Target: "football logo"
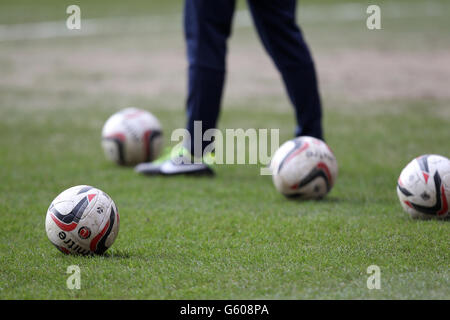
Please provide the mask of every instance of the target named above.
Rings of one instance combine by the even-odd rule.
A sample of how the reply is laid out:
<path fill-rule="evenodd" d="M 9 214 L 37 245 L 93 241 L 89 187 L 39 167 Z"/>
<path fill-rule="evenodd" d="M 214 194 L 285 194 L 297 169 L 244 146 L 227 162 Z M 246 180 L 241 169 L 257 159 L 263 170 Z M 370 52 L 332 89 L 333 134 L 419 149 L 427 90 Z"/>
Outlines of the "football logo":
<path fill-rule="evenodd" d="M 90 237 L 91 233 L 90 229 L 84 226 L 82 227 L 78 230 L 78 234 L 81 239 L 86 239 Z"/>

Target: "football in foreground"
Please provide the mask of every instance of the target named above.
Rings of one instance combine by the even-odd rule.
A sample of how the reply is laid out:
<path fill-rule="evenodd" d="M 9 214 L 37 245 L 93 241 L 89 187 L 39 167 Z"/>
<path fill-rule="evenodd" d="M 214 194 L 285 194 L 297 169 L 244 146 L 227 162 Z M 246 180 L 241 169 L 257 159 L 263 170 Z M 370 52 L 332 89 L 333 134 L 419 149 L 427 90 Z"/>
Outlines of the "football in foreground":
<path fill-rule="evenodd" d="M 271 168 L 273 181 L 277 190 L 284 195 L 290 197 L 294 196 L 304 199 L 319 199 L 324 197 L 332 188 L 336 180 L 338 171 L 338 167 L 336 159 L 333 153 L 326 143 L 321 140 L 307 136 L 303 136 L 285 142 L 275 153 L 271 162 Z"/>
<path fill-rule="evenodd" d="M 450 189 L 450 159 L 439 155 L 422 155 L 409 163 L 403 170 L 400 175 L 397 186 L 397 193 L 401 204 L 403 208 L 412 218 L 427 219 L 435 218 L 442 219 L 447 218 L 449 211 Z"/>
<path fill-rule="evenodd" d="M 50 241 L 62 252 L 68 254 L 78 254 L 83 255 L 98 254 L 102 254 L 114 243 L 119 231 L 119 216 L 117 208 L 114 202 L 107 194 L 100 190 L 90 186 L 84 185 L 80 185 L 65 190 L 54 199 L 47 212 L 45 225 L 47 234 Z"/>
<path fill-rule="evenodd" d="M 144 110 L 133 108 L 126 108 L 112 115 L 105 123 L 102 130 L 102 144 L 106 157 L 110 160 L 120 165 L 132 166 L 142 162 L 150 162 L 157 158 L 162 148 L 162 128 L 157 118 L 149 112 Z"/>

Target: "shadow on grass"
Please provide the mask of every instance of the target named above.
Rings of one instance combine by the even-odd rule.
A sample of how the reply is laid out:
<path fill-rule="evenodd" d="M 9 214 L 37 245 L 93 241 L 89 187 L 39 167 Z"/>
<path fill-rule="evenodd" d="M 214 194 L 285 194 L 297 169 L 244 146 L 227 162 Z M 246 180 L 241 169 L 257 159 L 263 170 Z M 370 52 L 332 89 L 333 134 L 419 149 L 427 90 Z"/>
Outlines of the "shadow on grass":
<path fill-rule="evenodd" d="M 355 196 L 357 197 L 340 197 L 326 196 L 320 199 L 303 199 L 300 197 L 293 196 L 291 197 L 285 197 L 283 198 L 289 201 L 307 204 L 318 204 L 329 205 L 334 204 L 345 205 L 343 204 L 362 206 L 383 205 L 387 206 L 392 205 L 392 201 L 389 199 L 382 199 L 375 197 L 371 198 L 363 197 Z"/>
<path fill-rule="evenodd" d="M 319 203 L 328 204 L 332 204 L 346 202 L 348 201 L 345 199 L 334 197 L 326 197 L 318 199 L 305 199 L 300 196 L 294 195 L 292 196 L 285 196 L 284 198 L 292 202 L 305 203 L 316 204 L 314 203 L 321 204 Z"/>
<path fill-rule="evenodd" d="M 414 223 L 420 224 L 427 223 L 450 223 L 450 215 L 448 215 L 445 217 L 439 218 L 436 216 L 432 216 L 424 218 L 412 218 L 408 215 L 406 215 L 405 218 L 406 219 L 413 222 Z"/>
<path fill-rule="evenodd" d="M 110 259 L 128 259 L 132 257 L 132 254 L 128 253 L 130 252 L 119 250 L 115 250 L 111 251 L 107 251 L 103 254 L 98 256 L 100 257 Z"/>
<path fill-rule="evenodd" d="M 101 254 L 88 254 L 82 255 L 84 254 L 63 254 L 63 256 L 68 257 L 66 256 L 75 257 L 90 259 L 99 259 L 97 258 L 104 259 L 128 259 L 133 257 L 133 255 L 126 251 L 117 250 L 114 250 L 110 251 L 106 251 L 105 253 Z M 58 256 L 62 255 L 59 252 Z"/>

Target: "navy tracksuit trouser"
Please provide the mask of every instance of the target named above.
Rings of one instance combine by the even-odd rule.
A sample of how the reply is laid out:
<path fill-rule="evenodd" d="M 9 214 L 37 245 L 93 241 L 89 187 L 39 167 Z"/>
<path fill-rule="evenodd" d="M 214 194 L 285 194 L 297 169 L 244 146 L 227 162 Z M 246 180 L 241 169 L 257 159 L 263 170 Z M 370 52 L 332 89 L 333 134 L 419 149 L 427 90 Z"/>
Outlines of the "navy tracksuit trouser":
<path fill-rule="evenodd" d="M 194 142 L 194 121 L 202 121 L 202 131 L 216 127 L 219 114 L 225 78 L 226 64 L 227 40 L 231 33 L 231 27 L 235 4 L 235 0 L 185 0 L 184 24 L 189 70 L 188 75 L 187 122 L 187 128 Z M 315 68 L 310 52 L 304 40 L 300 29 L 296 22 L 296 0 L 248 0 L 248 4 L 261 41 L 282 76 L 288 95 L 295 109 L 297 124 L 295 136 L 307 135 L 322 139 L 323 137 L 321 121 L 322 113 Z"/>

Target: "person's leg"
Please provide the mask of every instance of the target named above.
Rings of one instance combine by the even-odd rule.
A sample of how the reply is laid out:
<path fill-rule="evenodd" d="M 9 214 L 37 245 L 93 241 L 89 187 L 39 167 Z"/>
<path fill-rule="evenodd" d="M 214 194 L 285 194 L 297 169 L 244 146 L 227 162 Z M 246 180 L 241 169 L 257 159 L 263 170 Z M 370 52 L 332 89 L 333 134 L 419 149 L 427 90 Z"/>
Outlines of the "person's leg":
<path fill-rule="evenodd" d="M 297 121 L 298 126 L 295 133 L 297 136 L 302 135 L 307 135 L 323 139 L 321 105 L 314 63 L 309 50 L 303 38 L 301 31 L 296 22 L 296 0 L 248 0 L 249 5 L 258 33 L 265 47 L 281 74 L 290 99 L 295 108 Z"/>
<path fill-rule="evenodd" d="M 184 23 L 188 62 L 189 66 L 188 75 L 187 120 L 187 129 L 191 135 L 191 153 L 194 153 L 194 121 L 202 121 L 202 133 L 211 128 L 215 128 L 219 114 L 225 77 L 225 65 L 227 46 L 227 40 L 231 33 L 231 24 L 235 6 L 235 0 L 186 0 Z"/>

